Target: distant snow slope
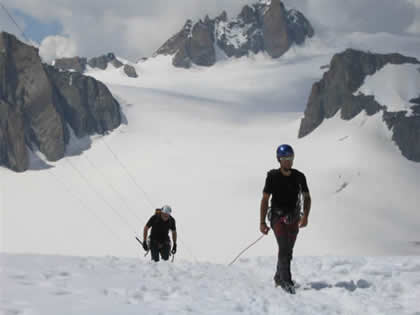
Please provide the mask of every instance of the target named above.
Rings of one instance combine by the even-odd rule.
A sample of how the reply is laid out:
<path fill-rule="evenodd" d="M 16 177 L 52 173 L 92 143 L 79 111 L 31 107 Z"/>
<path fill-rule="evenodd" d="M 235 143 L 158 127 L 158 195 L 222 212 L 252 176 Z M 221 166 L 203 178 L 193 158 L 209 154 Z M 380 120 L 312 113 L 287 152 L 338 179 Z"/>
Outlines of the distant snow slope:
<path fill-rule="evenodd" d="M 329 63 L 333 54 L 346 46 L 388 53 L 399 46 L 399 52 L 420 58 L 418 49 L 420 41 L 417 37 L 399 37 L 387 34 L 352 34 L 315 38 L 300 48 L 295 47 L 277 61 L 262 55 L 226 60 L 210 68 L 176 69 L 170 66 L 170 58 L 157 57 L 135 65 L 139 78 L 131 79 L 109 66 L 106 71 L 91 70 L 89 74 L 105 82 L 121 103 L 126 123 L 105 137 L 99 136 L 72 140 L 65 159 L 47 165 L 40 154 L 32 154 L 32 170 L 20 175 L 0 168 L 0 250 L 4 252 L 25 252 L 89 256 L 99 255 L 138 256 L 144 253 L 133 237 L 140 234 L 145 223 L 156 207 L 167 203 L 173 207 L 179 234 L 179 258 L 190 260 L 228 262 L 242 249 L 259 237 L 259 207 L 266 171 L 278 167 L 275 157 L 275 148 L 282 143 L 291 143 L 296 149 L 295 167 L 306 174 L 313 201 L 313 206 L 308 227 L 301 230 L 296 247 L 296 255 L 420 255 L 419 211 L 420 164 L 406 160 L 391 141 L 391 134 L 378 115 L 367 117 L 363 112 L 351 121 L 343 121 L 337 116 L 326 121 L 312 133 L 303 139 L 297 139 L 298 127 L 313 83 L 321 78 L 324 71 L 320 67 Z M 276 250 L 275 238 L 271 234 L 246 253 L 248 257 L 274 255 Z"/>
<path fill-rule="evenodd" d="M 296 295 L 289 295 L 274 287 L 272 279 L 275 262 L 274 257 L 241 260 L 231 267 L 207 263 L 194 263 L 175 260 L 175 263 L 150 263 L 132 259 L 52 256 L 0 255 L 0 287 L 2 291 L 0 298 L 0 315 L 16 314 L 35 315 L 100 314 L 104 315 L 125 314 L 251 314 L 255 315 L 284 314 L 385 314 L 418 314 L 418 298 L 420 291 L 420 257 L 381 258 L 323 257 L 298 257 L 293 263 L 294 277 L 299 287 Z"/>
<path fill-rule="evenodd" d="M 410 100 L 420 96 L 420 64 L 410 64 L 394 65 L 388 64 L 374 74 L 366 78 L 364 83 L 354 94 L 362 93 L 365 95 L 373 95 L 378 103 L 387 106 L 387 111 L 391 112 L 400 111 L 406 111 L 409 116 L 413 111 L 409 108 L 415 104 L 409 102 Z"/>

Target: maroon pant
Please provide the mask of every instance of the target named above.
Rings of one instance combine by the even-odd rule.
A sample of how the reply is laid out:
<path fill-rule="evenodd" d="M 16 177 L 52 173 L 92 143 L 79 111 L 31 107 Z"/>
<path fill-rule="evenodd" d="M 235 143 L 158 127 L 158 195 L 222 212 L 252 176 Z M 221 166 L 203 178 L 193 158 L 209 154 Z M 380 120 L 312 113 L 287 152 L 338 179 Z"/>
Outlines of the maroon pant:
<path fill-rule="evenodd" d="M 278 256 L 277 267 L 274 279 L 276 282 L 285 281 L 290 283 L 292 280 L 290 267 L 293 254 L 293 250 L 294 246 L 299 230 L 299 220 L 294 220 L 296 221 L 289 224 L 285 223 L 282 217 L 277 216 L 273 216 L 271 223 L 271 226 L 275 234 L 278 245 Z"/>

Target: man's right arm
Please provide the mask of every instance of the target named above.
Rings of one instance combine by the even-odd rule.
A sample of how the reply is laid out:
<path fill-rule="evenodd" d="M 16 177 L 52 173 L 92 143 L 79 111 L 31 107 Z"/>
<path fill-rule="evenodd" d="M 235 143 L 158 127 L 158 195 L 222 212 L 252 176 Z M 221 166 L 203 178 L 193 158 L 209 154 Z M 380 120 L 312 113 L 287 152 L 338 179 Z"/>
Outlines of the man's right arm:
<path fill-rule="evenodd" d="M 148 232 L 149 228 L 150 227 L 146 224 L 143 231 L 143 242 L 146 242 L 147 240 Z"/>
<path fill-rule="evenodd" d="M 263 196 L 261 201 L 260 210 L 260 230 L 263 234 L 267 234 L 269 230 L 269 229 L 265 221 L 265 220 L 267 213 L 270 195 L 269 193 L 265 193 L 264 191 Z"/>

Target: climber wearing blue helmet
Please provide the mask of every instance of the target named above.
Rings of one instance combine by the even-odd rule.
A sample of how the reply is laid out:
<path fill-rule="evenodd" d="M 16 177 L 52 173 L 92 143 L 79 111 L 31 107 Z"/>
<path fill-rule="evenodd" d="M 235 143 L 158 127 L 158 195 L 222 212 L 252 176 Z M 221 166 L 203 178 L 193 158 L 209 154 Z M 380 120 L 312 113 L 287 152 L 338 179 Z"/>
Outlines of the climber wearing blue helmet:
<path fill-rule="evenodd" d="M 278 245 L 278 259 L 276 272 L 274 278 L 276 286 L 280 286 L 288 293 L 295 293 L 294 283 L 292 280 L 290 266 L 293 254 L 293 249 L 299 229 L 307 226 L 311 204 L 311 200 L 305 176 L 302 172 L 292 168 L 294 159 L 294 150 L 289 144 L 283 144 L 278 147 L 276 152 L 277 158 L 280 164 L 280 168 L 269 171 L 266 178 L 260 209 L 260 230 L 263 234 L 267 234 L 269 229 L 266 223 L 267 211 L 270 223 L 276 237 Z M 301 199 L 303 199 L 303 214 L 301 217 Z M 271 198 L 271 204 L 269 208 L 270 196 Z"/>

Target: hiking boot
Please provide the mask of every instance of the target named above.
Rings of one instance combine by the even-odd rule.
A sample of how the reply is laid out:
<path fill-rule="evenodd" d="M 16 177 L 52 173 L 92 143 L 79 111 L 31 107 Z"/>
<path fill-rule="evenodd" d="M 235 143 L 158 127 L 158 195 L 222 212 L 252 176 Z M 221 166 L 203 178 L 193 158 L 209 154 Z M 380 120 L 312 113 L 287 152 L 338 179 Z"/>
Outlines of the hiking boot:
<path fill-rule="evenodd" d="M 296 292 L 294 284 L 291 280 L 291 282 L 280 280 L 281 281 L 275 280 L 275 285 L 276 287 L 280 286 L 284 291 L 290 294 L 295 294 Z"/>

